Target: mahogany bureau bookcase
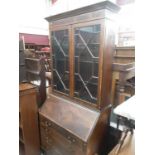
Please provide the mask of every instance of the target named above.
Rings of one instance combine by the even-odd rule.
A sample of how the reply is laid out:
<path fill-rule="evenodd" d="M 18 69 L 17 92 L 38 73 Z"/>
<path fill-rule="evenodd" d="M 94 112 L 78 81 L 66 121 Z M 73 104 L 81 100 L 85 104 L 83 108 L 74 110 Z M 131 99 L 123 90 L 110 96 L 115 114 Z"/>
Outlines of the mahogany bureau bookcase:
<path fill-rule="evenodd" d="M 109 115 L 111 108 L 111 97 L 110 99 L 111 92 L 112 70 L 112 59 L 113 57 L 115 36 L 114 29 L 115 25 L 114 20 L 114 14 L 118 12 L 120 8 L 116 5 L 108 1 L 105 1 L 88 6 L 46 18 L 49 23 L 49 28 L 51 44 L 52 76 L 52 92 L 47 99 L 39 111 L 40 126 L 41 146 L 45 153 L 51 155 L 98 155 L 102 146 L 104 146 L 105 140 L 104 140 L 106 132 Z"/>

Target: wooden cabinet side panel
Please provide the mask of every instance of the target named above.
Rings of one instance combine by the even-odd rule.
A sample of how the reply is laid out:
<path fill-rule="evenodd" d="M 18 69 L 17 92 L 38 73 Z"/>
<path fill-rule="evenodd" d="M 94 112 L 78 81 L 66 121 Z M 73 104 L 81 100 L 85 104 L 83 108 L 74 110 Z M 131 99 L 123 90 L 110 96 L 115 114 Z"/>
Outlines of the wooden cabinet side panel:
<path fill-rule="evenodd" d="M 104 112 L 102 112 L 100 116 L 97 124 L 88 142 L 87 148 L 87 152 L 86 155 L 93 155 L 98 154 L 102 151 L 100 150 L 103 149 L 105 143 L 106 143 L 105 139 L 107 132 L 108 123 L 108 119 L 110 114 L 111 108 L 107 108 Z"/>
<path fill-rule="evenodd" d="M 39 138 L 38 121 L 38 113 L 36 101 L 36 93 L 33 93 L 29 94 L 20 96 L 20 107 L 21 117 L 23 129 L 23 137 L 25 150 L 25 154 L 28 155 L 39 155 L 40 151 L 39 145 Z"/>
<path fill-rule="evenodd" d="M 107 19 L 105 20 L 104 21 L 104 26 L 105 24 L 104 32 L 103 55 L 103 76 L 102 81 L 101 102 L 101 106 L 100 108 L 102 109 L 106 107 L 112 103 L 111 98 L 111 92 L 112 76 L 112 69 L 113 55 L 115 47 L 115 34 L 113 26 L 114 24 L 113 22 Z"/>

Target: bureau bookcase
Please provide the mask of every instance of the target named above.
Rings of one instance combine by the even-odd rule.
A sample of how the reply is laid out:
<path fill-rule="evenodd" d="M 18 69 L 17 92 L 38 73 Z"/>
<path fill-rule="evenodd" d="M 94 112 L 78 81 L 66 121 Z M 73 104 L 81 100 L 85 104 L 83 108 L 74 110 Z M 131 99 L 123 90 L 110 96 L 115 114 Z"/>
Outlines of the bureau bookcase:
<path fill-rule="evenodd" d="M 119 11 L 119 7 L 116 5 L 108 1 L 98 3 L 88 6 L 46 18 L 49 23 L 49 33 L 51 45 L 52 75 L 52 92 L 49 98 L 45 102 L 40 111 L 41 142 L 44 149 L 52 154 L 79 155 L 89 155 L 98 154 L 100 146 L 106 132 L 106 125 L 107 123 L 111 105 L 110 96 L 111 91 L 112 69 L 112 61 L 114 48 L 115 34 L 114 30 L 115 26 L 114 19 L 114 14 Z M 70 143 L 70 147 L 65 147 L 68 143 Z M 79 154 L 77 150 L 80 150 Z"/>

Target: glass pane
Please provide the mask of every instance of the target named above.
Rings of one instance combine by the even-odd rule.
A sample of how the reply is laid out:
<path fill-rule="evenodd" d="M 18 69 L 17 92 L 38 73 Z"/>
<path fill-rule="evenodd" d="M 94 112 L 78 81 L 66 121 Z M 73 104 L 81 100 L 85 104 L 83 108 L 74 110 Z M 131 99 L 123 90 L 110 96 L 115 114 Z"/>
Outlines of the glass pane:
<path fill-rule="evenodd" d="M 98 69 L 99 49 L 99 45 L 100 29 L 100 25 L 94 25 L 92 26 L 83 27 L 77 28 L 76 27 L 74 37 L 75 41 L 75 46 L 74 44 L 75 52 L 75 89 L 74 96 L 90 102 L 95 104 L 97 101 L 97 97 L 98 73 Z"/>
<path fill-rule="evenodd" d="M 53 87 L 54 89 L 64 93 L 69 94 L 69 61 L 68 57 L 69 53 L 69 45 L 68 34 L 68 30 L 61 30 L 59 31 L 53 31 L 52 34 L 52 50 L 53 68 Z"/>

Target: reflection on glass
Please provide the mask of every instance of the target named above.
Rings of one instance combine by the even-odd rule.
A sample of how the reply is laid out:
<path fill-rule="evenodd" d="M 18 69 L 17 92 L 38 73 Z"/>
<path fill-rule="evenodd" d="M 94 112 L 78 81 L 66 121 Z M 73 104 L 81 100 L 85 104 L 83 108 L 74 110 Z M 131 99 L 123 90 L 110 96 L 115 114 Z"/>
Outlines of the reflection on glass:
<path fill-rule="evenodd" d="M 97 95 L 98 75 L 98 70 L 99 42 L 100 29 L 100 25 L 92 25 L 94 26 L 90 26 L 77 28 L 76 27 L 74 36 L 75 42 L 75 47 L 74 45 L 75 51 L 75 89 L 74 96 L 92 103 L 96 103 L 97 101 Z"/>
<path fill-rule="evenodd" d="M 69 93 L 69 66 L 68 59 L 69 49 L 68 30 L 59 30 L 61 31 L 56 31 L 52 32 L 52 51 L 53 69 L 53 87 L 54 89 L 67 94 Z"/>

